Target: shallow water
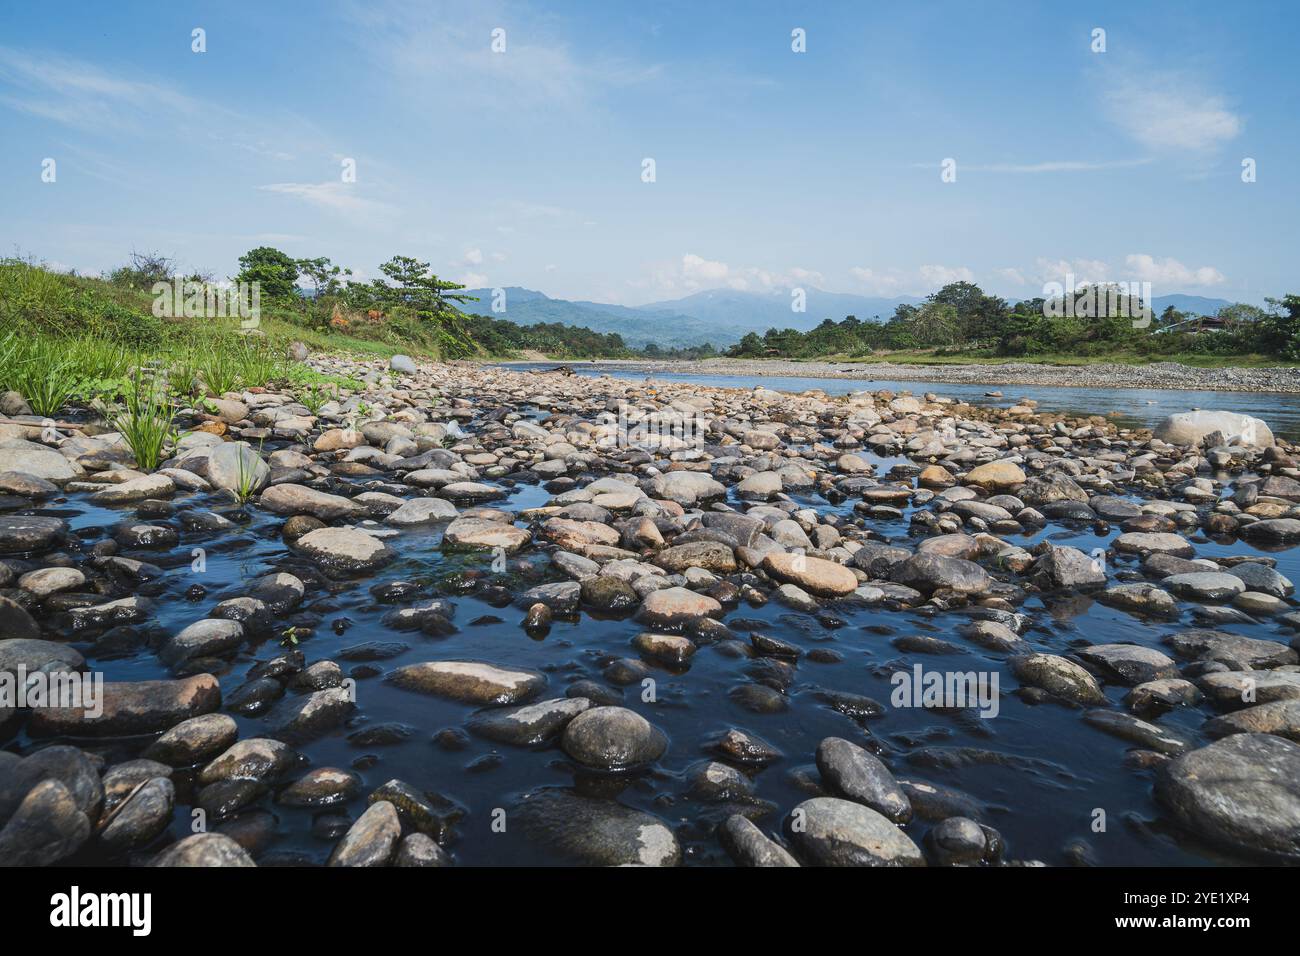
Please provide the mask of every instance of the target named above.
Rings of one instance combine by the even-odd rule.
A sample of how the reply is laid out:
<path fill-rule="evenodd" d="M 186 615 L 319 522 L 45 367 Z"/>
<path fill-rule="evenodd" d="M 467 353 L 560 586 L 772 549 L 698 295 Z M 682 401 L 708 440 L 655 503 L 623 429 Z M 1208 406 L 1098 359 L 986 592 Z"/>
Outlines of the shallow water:
<path fill-rule="evenodd" d="M 797 393 L 818 388 L 830 395 L 840 395 L 866 389 L 922 394 L 930 391 L 978 406 L 1011 407 L 1020 397 L 1037 400 L 1041 411 L 1110 416 L 1118 424 L 1149 428 L 1170 414 L 1200 408 L 1231 411 L 1261 417 L 1278 437 L 1300 442 L 1300 394 L 1144 389 L 1112 389 L 903 381 L 873 378 L 836 379 L 808 377 L 703 375 L 687 371 L 650 373 L 597 362 L 570 365 L 576 373 L 586 376 L 609 375 L 616 378 L 638 381 L 648 378 L 676 382 L 695 382 L 704 386 L 752 389 L 758 385 L 778 391 Z M 501 366 L 521 371 L 554 369 L 558 362 L 539 363 L 508 363 Z M 1003 398 L 989 397 L 984 393 L 1001 390 Z M 684 370 L 692 363 L 682 363 Z"/>
<path fill-rule="evenodd" d="M 360 796 L 341 808 L 355 819 L 365 808 L 365 795 L 391 778 L 448 797 L 467 809 L 448 848 L 462 864 L 567 863 L 508 825 L 504 834 L 493 829 L 493 812 L 537 787 L 579 785 L 657 815 L 674 827 L 691 863 L 728 864 L 710 828 L 727 813 L 685 797 L 684 769 L 704 758 L 707 738 L 733 726 L 747 730 L 780 748 L 785 758 L 755 775 L 755 796 L 775 805 L 758 823 L 773 833 L 792 807 L 809 796 L 789 776 L 794 768 L 812 767 L 816 745 L 826 736 L 846 737 L 879 753 L 898 777 L 955 787 L 988 806 L 986 819 L 1007 841 L 1007 857 L 1067 864 L 1069 844 L 1084 844 L 1090 860 L 1110 865 L 1242 862 L 1168 830 L 1151 795 L 1151 775 L 1122 765 L 1131 744 L 1084 724 L 1081 710 L 1051 704 L 1030 706 L 1009 692 L 1017 686 L 1003 658 L 955 635 L 967 615 L 826 606 L 839 623 L 795 612 L 774 601 L 759 609 L 743 605 L 725 615 L 808 650 L 829 646 L 844 656 L 833 665 L 800 658 L 785 712 L 756 715 L 727 696 L 752 678 L 755 661 L 703 645 L 684 671 L 655 668 L 656 701 L 641 701 L 639 684 L 624 689 L 625 701 L 669 736 L 669 749 L 652 770 L 614 780 L 580 775 L 556 745 L 530 751 L 470 736 L 464 749 L 446 750 L 431 740 L 443 728 L 461 728 L 475 708 L 394 688 L 377 676 L 358 677 L 356 715 L 347 726 L 299 748 L 315 767 L 355 768 L 365 782 Z M 438 549 L 441 525 L 390 539 L 402 557 L 377 575 L 310 590 L 304 605 L 276 625 L 311 624 L 313 632 L 299 643 L 308 661 L 339 660 L 346 675 L 357 666 L 341 659 L 344 649 L 369 641 L 404 642 L 408 650 L 374 665 L 380 672 L 421 660 L 462 657 L 542 670 L 550 682 L 540 698 L 559 696 L 579 678 L 604 682 L 602 668 L 611 659 L 637 656 L 629 641 L 643 628 L 628 618 L 557 620 L 545 636 L 532 636 L 520 626 L 524 611 L 456 593 L 454 571 L 489 572 L 487 557 L 446 556 Z M 156 600 L 154 624 L 166 636 L 205 616 L 218 601 L 242 593 L 249 580 L 275 569 L 307 575 L 311 568 L 287 552 L 278 535 L 281 519 L 251 507 L 242 529 L 221 536 L 181 530 L 181 544 L 170 553 L 141 552 L 134 555 L 170 568 L 165 578 L 141 590 Z M 1160 637 L 1195 625 L 1186 606 L 1178 621 L 1146 621 L 1082 598 L 1049 603 L 1032 596 L 1020 610 L 1035 621 L 1024 637 L 1038 648 L 1064 654 L 1077 643 L 1136 642 L 1165 650 Z M 971 713 L 889 707 L 892 674 L 918 663 L 928 670 L 995 672 L 1001 684 L 1000 715 L 984 720 Z M 424 582 L 424 596 L 451 595 L 458 632 L 443 638 L 390 630 L 379 619 L 396 605 L 379 605 L 368 592 L 373 584 L 399 580 Z M 278 817 L 277 838 L 258 858 L 324 862 L 335 844 L 310 833 L 315 810 L 283 808 L 267 796 L 257 805 Z M 89 506 L 81 495 L 36 510 L 68 520 L 86 549 L 135 512 Z M 924 748 L 962 746 L 998 751 L 1011 765 L 935 769 L 919 764 Z M 169 677 L 152 650 L 124 659 L 90 662 L 109 681 Z M 870 696 L 888 707 L 885 716 L 859 724 L 817 699 L 821 688 Z M 360 727 L 393 720 L 416 728 L 410 738 L 395 746 L 357 748 L 345 736 Z M 1053 525 L 1010 540 L 1028 547 L 1043 537 L 1092 551 L 1117 536 Z M 510 579 L 519 589 L 559 577 L 543 556 L 530 551 L 511 564 Z M 220 681 L 227 696 L 255 662 L 280 652 L 274 637 L 246 647 Z M 900 653 L 889 641 L 913 633 L 948 639 L 963 649 L 954 656 Z M 1209 741 L 1199 729 L 1209 709 L 1195 708 L 1165 715 L 1157 721 L 1202 745 Z M 514 485 L 500 506 L 516 510 L 541 505 L 551 496 L 537 485 Z M 177 497 L 177 511 L 214 509 L 238 518 L 237 510 L 218 496 Z M 80 743 L 114 761 L 137 756 L 144 742 Z M 1222 544 L 1195 538 L 1198 556 L 1259 553 L 1246 543 Z M 178 807 L 170 833 L 177 838 L 189 835 L 188 791 L 178 774 Z M 1290 641 L 1279 624 L 1226 625 L 1233 632 Z M 909 507 L 900 521 L 873 523 L 876 530 L 896 540 L 907 537 Z M 1300 571 L 1300 552 L 1275 553 L 1278 570 L 1294 580 Z M 265 734 L 265 719 L 237 717 L 241 738 Z M 793 386 L 845 391 L 858 386 L 847 381 L 800 380 Z M 807 496 L 804 505 L 847 513 L 853 506 Z M 190 570 L 194 547 L 208 549 L 203 574 Z M 906 829 L 919 844 L 931 823 L 916 819 Z M 883 475 L 895 461 L 861 451 Z M 1096 809 L 1106 810 L 1107 832 L 1092 832 Z M 1116 707 L 1128 688 L 1108 684 L 1106 694 Z M 23 736 L 2 745 L 22 752 L 34 743 Z M 1049 406 L 1045 389 L 1020 390 Z M 109 862 L 85 850 L 77 863 Z M 941 394 L 958 394 L 953 386 L 935 386 Z"/>

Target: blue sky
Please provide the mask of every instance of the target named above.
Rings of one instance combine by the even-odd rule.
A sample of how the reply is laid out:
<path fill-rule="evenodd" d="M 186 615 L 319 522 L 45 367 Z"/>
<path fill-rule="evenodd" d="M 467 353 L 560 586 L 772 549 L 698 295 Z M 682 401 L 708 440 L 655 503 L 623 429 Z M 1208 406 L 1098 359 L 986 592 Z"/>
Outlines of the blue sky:
<path fill-rule="evenodd" d="M 429 260 L 438 274 L 477 286 L 523 285 L 559 297 L 639 304 L 721 286 L 767 292 L 800 285 L 872 295 L 923 294 L 961 277 L 1010 297 L 1030 297 L 1071 270 L 1080 280 L 1151 281 L 1153 295 L 1183 292 L 1249 301 L 1296 291 L 1300 74 L 1293 66 L 1300 7 L 1293 3 L 676 3 L 377 3 L 22 3 L 0 7 L 0 249 L 93 273 L 122 263 L 132 249 L 165 252 L 186 267 L 232 275 L 240 252 L 268 243 L 299 257 L 326 255 L 368 277 L 397 252 Z M 806 53 L 791 51 L 792 29 L 806 30 Z M 1242 159 L 1255 159 L 1257 181 L 1242 183 Z M 193 29 L 206 30 L 206 53 L 191 51 Z M 956 160 L 956 182 L 942 182 L 941 161 Z M 55 159 L 56 182 L 41 181 L 44 159 Z M 1094 28 L 1105 29 L 1105 53 L 1092 52 Z M 505 52 L 491 51 L 493 29 L 505 30 Z M 655 160 L 655 182 L 641 181 L 644 158 Z M 356 182 L 342 182 L 344 160 L 355 160 Z"/>

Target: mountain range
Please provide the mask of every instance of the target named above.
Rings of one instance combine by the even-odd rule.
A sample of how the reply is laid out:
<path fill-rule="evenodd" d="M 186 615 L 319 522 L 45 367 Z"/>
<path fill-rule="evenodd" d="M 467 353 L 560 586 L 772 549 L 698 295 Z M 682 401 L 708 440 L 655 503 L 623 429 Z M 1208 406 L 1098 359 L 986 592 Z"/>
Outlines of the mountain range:
<path fill-rule="evenodd" d="M 901 303 L 916 304 L 924 301 L 917 297 L 872 297 L 807 288 L 804 312 L 793 311 L 790 290 L 761 293 L 726 289 L 704 290 L 685 297 L 633 307 L 587 301 L 558 299 L 521 287 L 505 287 L 504 311 L 492 312 L 493 289 L 465 290 L 478 301 L 463 303 L 460 310 L 506 319 L 521 325 L 556 323 L 621 335 L 630 346 L 641 347 L 651 342 L 664 347 L 687 347 L 710 343 L 721 349 L 736 342 L 749 331 L 762 333 L 771 328 L 810 330 L 828 318 L 838 321 L 851 314 L 862 320 L 887 320 Z M 1226 300 L 1183 294 L 1153 297 L 1152 304 L 1156 316 L 1169 306 L 1190 314 L 1211 315 L 1230 303 Z"/>

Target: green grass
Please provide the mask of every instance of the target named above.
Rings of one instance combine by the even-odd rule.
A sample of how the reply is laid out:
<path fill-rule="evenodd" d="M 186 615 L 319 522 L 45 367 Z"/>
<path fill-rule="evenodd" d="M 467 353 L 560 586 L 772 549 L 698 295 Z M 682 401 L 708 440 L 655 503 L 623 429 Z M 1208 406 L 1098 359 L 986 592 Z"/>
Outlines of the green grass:
<path fill-rule="evenodd" d="M 122 410 L 113 417 L 112 424 L 129 446 L 138 467 L 148 471 L 156 469 L 165 456 L 166 446 L 176 438 L 174 423 L 175 409 L 171 394 L 157 376 L 137 367 L 130 390 L 126 394 Z"/>
<path fill-rule="evenodd" d="M 53 417 L 72 402 L 109 405 L 126 402 L 125 420 L 149 431 L 142 423 L 151 420 L 149 400 L 139 392 L 139 369 L 158 369 L 170 392 L 191 397 L 237 392 L 247 388 L 283 385 L 296 390 L 329 386 L 360 391 L 363 383 L 347 377 L 326 375 L 285 358 L 286 346 L 302 340 L 313 353 L 386 357 L 402 352 L 425 357 L 437 351 L 414 342 L 381 341 L 311 327 L 300 312 L 277 305 L 264 308 L 259 329 L 251 333 L 242 330 L 238 319 L 161 319 L 153 315 L 151 292 L 95 278 L 53 272 L 30 261 L 0 258 L 0 389 L 20 392 L 37 415 Z M 373 330 L 368 326 L 360 331 L 398 337 L 399 329 Z"/>

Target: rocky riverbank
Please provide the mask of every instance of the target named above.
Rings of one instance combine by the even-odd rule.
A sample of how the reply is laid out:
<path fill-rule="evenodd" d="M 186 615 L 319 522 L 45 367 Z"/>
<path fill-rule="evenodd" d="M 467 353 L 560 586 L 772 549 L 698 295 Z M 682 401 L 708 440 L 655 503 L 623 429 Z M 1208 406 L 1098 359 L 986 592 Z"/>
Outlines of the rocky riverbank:
<path fill-rule="evenodd" d="M 620 360 L 601 360 L 596 364 L 655 374 L 686 371 L 699 375 L 849 379 L 884 382 L 915 381 L 931 383 L 1124 389 L 1163 389 L 1246 392 L 1300 393 L 1300 368 L 1198 368 L 1170 362 L 1135 365 L 1104 363 L 1070 366 L 1027 363 L 925 364 L 878 362 L 839 362 L 717 358 L 691 362 Z"/>
<path fill-rule="evenodd" d="M 226 394 L 181 412 L 186 429 L 156 472 L 140 473 L 119 437 L 94 424 L 61 429 L 21 415 L 0 426 L 0 859 L 12 864 L 437 866 L 506 863 L 979 866 L 1177 860 L 1300 862 L 1300 618 L 1283 564 L 1300 541 L 1300 464 L 1260 421 L 1199 415 L 1144 432 L 1105 421 L 874 392 L 832 397 L 504 371 L 499 368 L 312 360 L 320 371 L 366 382 L 313 411 L 276 388 Z M 1109 830 L 1094 827 L 1096 806 L 1111 814 Z"/>

